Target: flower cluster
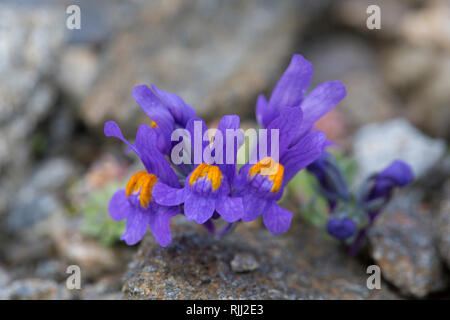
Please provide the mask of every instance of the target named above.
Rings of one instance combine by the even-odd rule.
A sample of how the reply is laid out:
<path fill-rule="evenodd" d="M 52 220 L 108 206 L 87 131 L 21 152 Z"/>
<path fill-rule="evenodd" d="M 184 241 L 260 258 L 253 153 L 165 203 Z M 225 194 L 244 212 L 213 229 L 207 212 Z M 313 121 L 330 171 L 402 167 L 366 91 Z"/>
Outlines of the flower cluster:
<path fill-rule="evenodd" d="M 111 121 L 106 123 L 104 129 L 105 135 L 120 138 L 140 159 L 146 170 L 133 174 L 124 190 L 117 191 L 110 200 L 109 213 L 114 220 L 126 219 L 126 230 L 121 239 L 130 245 L 140 242 L 149 228 L 160 246 L 166 246 L 171 242 L 170 219 L 180 213 L 188 219 L 205 226 L 211 233 L 215 233 L 214 220 L 221 218 L 229 223 L 222 233 L 230 229 L 234 222 L 248 222 L 256 219 L 261 215 L 266 228 L 274 234 L 286 232 L 289 228 L 293 213 L 277 205 L 288 182 L 301 170 L 321 157 L 325 149 L 330 143 L 323 132 L 314 129 L 315 122 L 339 103 L 346 95 L 345 86 L 337 81 L 326 82 L 305 94 L 312 77 L 313 69 L 312 64 L 296 53 L 274 89 L 268 101 L 262 94 L 257 98 L 256 117 L 258 122 L 271 138 L 263 139 L 258 136 L 250 161 L 237 170 L 237 150 L 244 140 L 242 135 L 236 135 L 232 140 L 222 138 L 231 130 L 239 130 L 240 120 L 237 115 L 227 115 L 222 118 L 215 133 L 210 140 L 204 138 L 208 131 L 203 120 L 197 117 L 195 111 L 178 96 L 161 90 L 154 86 L 141 85 L 133 89 L 132 96 L 151 120 L 150 125 L 144 124 L 139 127 L 134 144 L 125 139 L 118 125 Z M 175 161 L 174 156 L 179 154 L 179 144 L 173 141 L 173 133 L 180 129 L 187 133 L 182 139 L 182 158 L 189 161 Z M 192 152 L 197 146 L 201 146 L 201 152 Z M 200 128 L 200 135 L 195 133 L 196 126 Z M 228 161 L 220 161 L 224 156 Z M 267 150 L 272 152 L 267 157 Z"/>
<path fill-rule="evenodd" d="M 327 225 L 327 230 L 330 235 L 344 242 L 349 248 L 351 255 L 356 254 L 362 243 L 368 230 L 374 221 L 392 197 L 394 189 L 398 187 L 403 187 L 411 183 L 414 178 L 413 173 L 409 165 L 400 160 L 395 160 L 382 171 L 367 178 L 357 193 L 354 194 L 350 192 L 341 169 L 331 154 L 324 152 L 320 158 L 307 166 L 307 170 L 317 178 L 319 191 L 327 200 L 330 213 Z"/>

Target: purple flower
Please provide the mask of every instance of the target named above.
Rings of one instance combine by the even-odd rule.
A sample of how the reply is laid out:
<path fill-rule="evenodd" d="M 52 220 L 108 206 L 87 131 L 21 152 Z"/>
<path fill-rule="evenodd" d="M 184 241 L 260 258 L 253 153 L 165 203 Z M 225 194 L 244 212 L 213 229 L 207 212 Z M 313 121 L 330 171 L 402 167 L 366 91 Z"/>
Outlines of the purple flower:
<path fill-rule="evenodd" d="M 276 85 L 268 102 L 262 94 L 258 98 L 256 108 L 256 117 L 260 125 L 265 128 L 277 117 L 279 116 L 282 109 L 286 107 L 299 107 L 303 110 L 302 131 L 299 133 L 304 133 L 312 129 L 316 121 L 336 106 L 346 95 L 345 85 L 338 81 L 325 82 L 314 89 L 305 96 L 306 91 L 312 78 L 313 70 L 313 65 L 299 54 L 294 54 L 288 67 Z"/>
<path fill-rule="evenodd" d="M 279 163 L 270 157 L 261 159 L 254 165 L 246 164 L 241 169 L 233 184 L 237 195 L 242 197 L 244 205 L 244 214 L 242 218 L 244 222 L 255 220 L 259 215 L 263 214 L 263 221 L 268 230 L 275 234 L 286 232 L 289 228 L 292 218 L 292 213 L 278 205 L 277 201 L 281 198 L 285 186 L 295 175 L 299 171 L 318 158 L 322 153 L 327 142 L 325 134 L 320 131 L 310 131 L 304 129 L 302 109 L 297 107 L 288 107 L 281 110 L 279 115 L 268 126 L 268 130 L 279 129 Z M 273 143 L 269 137 L 268 144 L 271 148 Z"/>
<path fill-rule="evenodd" d="M 393 189 L 396 187 L 403 187 L 407 185 L 413 181 L 414 177 L 411 167 L 406 163 L 400 160 L 395 160 L 387 167 L 381 172 L 374 177 L 375 183 L 372 189 L 369 194 L 369 200 L 370 200 L 382 197 L 390 197 Z"/>
<path fill-rule="evenodd" d="M 399 187 L 403 187 L 411 183 L 414 178 L 413 172 L 408 164 L 400 160 L 395 160 L 381 172 L 369 178 L 366 182 L 365 186 L 359 196 L 359 204 L 368 215 L 369 217 L 369 221 L 367 225 L 360 229 L 355 239 L 349 249 L 351 255 L 355 255 L 358 251 L 365 238 L 366 233 L 373 223 L 378 215 L 391 198 L 394 188 Z"/>
<path fill-rule="evenodd" d="M 356 231 L 356 223 L 351 219 L 347 217 L 346 217 L 342 219 L 336 218 L 330 218 L 327 224 L 327 230 L 329 234 L 340 240 L 343 240 L 348 238 L 352 236 Z"/>
<path fill-rule="evenodd" d="M 170 137 L 174 129 L 181 127 L 184 128 L 189 120 L 195 116 L 195 111 L 178 96 L 172 93 L 165 92 L 159 89 L 154 85 L 151 86 L 151 90 L 147 85 L 139 85 L 134 88 L 132 92 L 133 97 L 147 115 L 152 121 L 151 126 L 158 135 L 157 144 L 160 151 L 165 154 L 169 153 L 172 145 Z"/>
<path fill-rule="evenodd" d="M 318 120 L 340 102 L 347 95 L 343 84 L 337 81 L 327 82 L 320 85 L 305 96 L 306 91 L 312 78 L 313 68 L 311 63 L 306 60 L 300 55 L 296 54 L 292 58 L 288 67 L 276 85 L 269 100 L 262 95 L 258 97 L 256 108 L 256 118 L 261 126 L 268 129 L 269 135 L 272 129 L 279 130 L 279 145 L 274 147 L 270 138 L 267 148 L 278 147 L 279 163 L 269 157 L 261 159 L 254 165 L 247 164 L 242 167 L 233 186 L 237 190 L 236 194 L 243 197 L 244 211 L 243 221 L 252 221 L 262 214 L 264 223 L 270 232 L 275 234 L 286 232 L 289 228 L 292 218 L 291 212 L 279 206 L 277 202 L 282 196 L 285 185 L 293 178 L 295 174 L 321 156 L 325 147 L 329 144 L 324 133 L 320 131 L 312 131 L 314 124 Z M 257 152 L 259 155 L 260 140 L 257 147 Z"/>
<path fill-rule="evenodd" d="M 403 187 L 411 183 L 414 179 L 414 175 L 410 166 L 406 163 L 400 160 L 395 160 L 381 172 L 369 178 L 367 182 L 371 187 L 369 189 L 363 196 L 364 200 L 363 201 L 369 213 L 371 219 L 373 220 L 382 208 L 391 198 L 393 190 L 397 187 Z"/>
<path fill-rule="evenodd" d="M 108 208 L 112 219 L 118 221 L 126 219 L 126 230 L 120 239 L 125 241 L 129 245 L 133 245 L 140 241 L 144 236 L 149 227 L 158 243 L 165 248 L 171 241 L 170 219 L 181 211 L 178 206 L 161 206 L 154 201 L 152 193 L 155 183 L 162 181 L 167 184 L 175 187 L 179 186 L 178 179 L 164 156 L 156 147 L 157 139 L 157 133 L 150 127 L 144 124 L 140 126 L 137 132 L 135 144 L 132 144 L 124 138 L 118 125 L 114 121 L 105 123 L 104 130 L 105 135 L 118 138 L 128 145 L 130 149 L 136 153 L 141 160 L 146 170 L 134 174 L 129 181 L 125 190 L 118 190 L 111 198 Z"/>
<path fill-rule="evenodd" d="M 163 181 L 156 183 L 153 192 L 156 202 L 162 205 L 172 206 L 184 204 L 184 214 L 188 220 L 193 220 L 200 224 L 204 224 L 212 218 L 216 210 L 222 218 L 230 223 L 239 220 L 243 214 L 243 209 L 242 198 L 231 197 L 231 183 L 235 174 L 236 164 L 227 164 L 223 162 L 219 163 L 209 163 L 203 162 L 197 165 L 194 169 L 187 177 L 183 188 L 175 188 L 167 184 Z M 231 115 L 222 118 L 219 124 L 218 130 L 224 137 L 227 129 L 235 129 L 239 128 L 239 116 Z M 226 156 L 226 139 L 223 143 L 223 150 L 213 149 L 217 153 L 222 153 Z M 187 125 L 188 131 L 192 130 L 192 119 Z M 203 142 L 203 148 L 210 148 L 207 142 Z M 234 150 L 234 159 L 236 159 L 237 144 Z M 206 130 L 205 125 L 202 130 Z M 192 140 L 192 144 L 197 143 Z M 192 133 L 191 137 L 195 137 Z"/>

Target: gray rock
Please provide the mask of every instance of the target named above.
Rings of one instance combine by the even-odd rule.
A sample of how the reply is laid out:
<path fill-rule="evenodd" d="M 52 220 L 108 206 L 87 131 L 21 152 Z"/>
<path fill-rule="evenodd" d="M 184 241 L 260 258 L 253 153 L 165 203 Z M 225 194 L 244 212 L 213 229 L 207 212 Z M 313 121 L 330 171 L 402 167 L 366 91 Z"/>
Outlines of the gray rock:
<path fill-rule="evenodd" d="M 397 102 L 392 93 L 383 81 L 378 71 L 380 67 L 377 62 L 377 58 L 369 43 L 363 41 L 357 37 L 344 34 L 334 34 L 327 37 L 319 37 L 306 51 L 306 57 L 312 60 L 315 69 L 311 88 L 325 81 L 338 80 L 346 84 L 347 96 L 334 110 L 343 114 L 345 125 L 351 129 L 357 129 L 367 123 L 384 121 L 393 117 L 397 112 L 396 108 Z"/>
<path fill-rule="evenodd" d="M 10 282 L 11 278 L 9 274 L 4 268 L 0 266 L 0 287 L 4 287 L 5 286 Z"/>
<path fill-rule="evenodd" d="M 130 259 L 130 251 L 125 248 L 116 248 L 103 245 L 94 239 L 88 237 L 81 233 L 80 228 L 80 221 L 77 219 L 70 219 L 61 217 L 60 219 L 55 219 L 51 221 L 52 224 L 50 238 L 59 260 L 63 262 L 66 266 L 73 264 L 77 265 L 81 268 L 82 278 L 83 281 L 91 280 L 107 273 L 118 272 L 123 271 L 123 267 L 118 261 Z"/>
<path fill-rule="evenodd" d="M 447 18 L 450 16 L 450 3 L 446 0 L 436 0 L 434 1 L 428 1 L 418 10 L 411 10 L 407 12 L 401 22 L 399 29 L 400 36 L 408 41 L 408 42 L 425 47 L 432 46 L 450 51 L 450 19 Z"/>
<path fill-rule="evenodd" d="M 398 288 L 405 295 L 422 298 L 431 293 L 443 290 L 447 287 L 447 278 L 438 251 L 435 246 L 430 212 L 421 208 L 420 203 L 421 196 L 416 192 L 411 192 L 399 197 L 378 217 L 369 233 L 370 254 L 380 268 L 384 278 Z"/>
<path fill-rule="evenodd" d="M 9 285 L 5 287 L 0 288 L 0 300 L 55 300 L 70 299 L 71 295 L 66 289 L 60 286 L 55 282 L 51 280 L 33 279 L 25 279 L 23 280 L 17 280 L 13 282 Z"/>
<path fill-rule="evenodd" d="M 259 268 L 259 264 L 253 255 L 249 254 L 241 253 L 237 253 L 234 257 L 231 262 L 231 269 L 235 272 L 248 272 L 256 270 Z"/>
<path fill-rule="evenodd" d="M 60 157 L 54 157 L 46 160 L 38 166 L 25 187 L 39 190 L 44 191 L 54 191 L 59 189 L 65 186 L 71 178 L 73 178 L 76 173 L 76 168 L 74 163 L 70 160 L 66 158 Z"/>
<path fill-rule="evenodd" d="M 384 78 L 389 85 L 395 89 L 400 90 L 413 90 L 415 87 L 423 85 L 433 73 L 438 72 L 439 65 L 436 53 L 432 48 L 428 47 L 413 46 L 405 43 L 400 43 L 399 45 L 393 46 L 389 46 L 382 52 L 381 61 L 382 70 Z"/>
<path fill-rule="evenodd" d="M 94 81 L 98 74 L 98 55 L 92 48 L 84 46 L 70 46 L 66 48 L 62 57 L 57 76 L 59 84 L 60 84 L 62 89 L 76 99 L 80 100 L 88 94 Z"/>
<path fill-rule="evenodd" d="M 17 198 L 16 203 L 7 215 L 6 224 L 8 231 L 19 234 L 23 232 L 31 233 L 30 231 L 35 225 L 44 224 L 52 214 L 61 208 L 61 205 L 55 197 L 49 194 L 33 193 L 27 198 Z"/>
<path fill-rule="evenodd" d="M 20 201 L 15 200 L 15 204 L 7 214 L 4 225 L 4 235 L 8 240 L 7 244 L 0 248 L 3 252 L 6 261 L 10 264 L 16 266 L 28 265 L 32 263 L 54 255 L 54 244 L 51 235 L 55 229 L 59 228 L 59 222 L 64 220 L 64 211 L 61 202 L 54 196 L 48 193 L 37 193 L 30 194 L 30 198 L 24 199 Z"/>
<path fill-rule="evenodd" d="M 450 57 L 441 54 L 434 57 L 435 63 L 435 68 L 431 69 L 431 72 L 422 85 L 419 90 L 415 90 L 411 92 L 408 98 L 407 109 L 407 115 L 411 120 L 415 124 L 429 134 L 437 137 L 450 138 L 450 129 L 448 123 L 448 119 L 450 119 L 450 92 L 447 85 L 450 81 Z"/>
<path fill-rule="evenodd" d="M 61 261 L 54 259 L 50 260 L 46 260 L 40 261 L 37 265 L 35 269 L 35 276 L 39 278 L 46 279 L 51 279 L 56 281 L 60 280 L 64 280 L 68 276 L 66 272 L 66 268 Z"/>
<path fill-rule="evenodd" d="M 124 298 L 129 299 L 359 299 L 398 298 L 383 284 L 381 290 L 369 290 L 366 286 L 367 277 L 364 267 L 345 253 L 336 242 L 325 239 L 318 231 L 304 225 L 294 224 L 286 235 L 273 235 L 256 223 L 239 225 L 233 233 L 220 240 L 210 236 L 200 227 L 192 223 L 186 222 L 184 217 L 179 216 L 172 221 L 173 243 L 166 248 L 159 247 L 151 236 L 146 237 L 134 259 L 129 265 L 123 289 Z M 236 262 L 236 256 L 244 253 L 253 256 L 259 263 L 258 269 L 248 272 L 234 272 L 232 267 Z"/>
<path fill-rule="evenodd" d="M 444 197 L 438 211 L 434 221 L 434 228 L 437 240 L 438 248 L 442 258 L 450 269 L 450 196 L 450 183 L 447 183 L 443 193 Z"/>
<path fill-rule="evenodd" d="M 131 89 L 136 85 L 144 83 L 158 85 L 161 89 L 176 93 L 182 97 L 195 108 L 200 116 L 215 117 L 219 114 L 226 114 L 238 113 L 242 115 L 253 113 L 257 94 L 267 89 L 281 73 L 287 65 L 295 44 L 299 41 L 303 27 L 313 15 L 313 8 L 305 1 L 234 1 L 220 2 L 198 1 L 184 2 L 171 0 L 162 2 L 148 3 L 141 9 L 141 15 L 133 26 L 119 33 L 102 58 L 104 62 L 100 68 L 101 75 L 82 107 L 82 117 L 89 125 L 100 126 L 107 120 L 115 120 L 131 132 L 136 129 L 136 119 L 143 118 L 143 114 L 131 97 Z M 321 7 L 317 4 L 328 1 L 319 1 L 314 7 Z"/>
<path fill-rule="evenodd" d="M 41 223 L 46 220 L 57 211 L 62 211 L 62 206 L 57 198 L 53 193 L 63 188 L 74 175 L 76 170 L 72 162 L 64 158 L 50 158 L 38 166 L 32 175 L 28 178 L 26 183 L 18 190 L 17 190 L 6 219 L 6 224 L 8 231 L 15 233 L 20 233 L 27 229 L 29 234 L 35 224 Z"/>
<path fill-rule="evenodd" d="M 21 188 L 16 191 L 14 196 L 10 200 L 10 205 L 2 226 L 4 228 L 3 232 L 8 236 L 8 245 L 2 246 L 5 253 L 6 260 L 15 266 L 40 261 L 53 255 L 55 250 L 53 235 L 65 224 L 65 208 L 57 194 L 65 189 L 69 180 L 74 177 L 77 170 L 72 162 L 65 158 L 57 157 L 43 161 L 28 178 Z"/>
<path fill-rule="evenodd" d="M 26 7 L 2 3 L 0 7 L 0 36 L 2 43 L 0 50 L 0 111 L 0 170 L 5 173 L 0 178 L 0 214 L 4 211 L 16 191 L 29 172 L 34 130 L 40 122 L 48 116 L 57 93 L 51 83 L 51 76 L 57 63 L 64 38 L 64 16 L 55 8 Z M 55 25 L 62 25 L 56 29 Z"/>
<path fill-rule="evenodd" d="M 388 121 L 384 123 L 367 125 L 359 130 L 355 135 L 353 146 L 354 156 L 357 162 L 359 172 L 358 177 L 359 183 L 366 177 L 385 168 L 389 163 L 396 159 L 400 159 L 406 162 L 411 166 L 414 173 L 417 178 L 422 176 L 439 161 L 444 154 L 446 146 L 443 140 L 427 137 L 405 120 L 399 118 Z"/>
<path fill-rule="evenodd" d="M 121 291 L 122 283 L 122 273 L 118 274 L 115 274 L 97 279 L 96 279 L 95 283 L 87 285 L 82 288 L 79 293 L 80 294 L 79 298 L 82 300 L 116 300 L 121 299 L 122 295 Z"/>

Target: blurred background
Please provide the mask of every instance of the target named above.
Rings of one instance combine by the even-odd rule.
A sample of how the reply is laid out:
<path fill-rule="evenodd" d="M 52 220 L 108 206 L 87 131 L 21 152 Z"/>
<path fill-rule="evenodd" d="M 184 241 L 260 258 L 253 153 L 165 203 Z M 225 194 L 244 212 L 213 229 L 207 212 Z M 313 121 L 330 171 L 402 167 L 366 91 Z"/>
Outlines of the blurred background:
<path fill-rule="evenodd" d="M 103 136 L 103 123 L 114 119 L 132 140 L 139 124 L 148 121 L 130 95 L 134 85 L 154 83 L 163 90 L 177 93 L 211 124 L 225 114 L 239 114 L 244 127 L 255 126 L 254 109 L 257 95 L 264 92 L 267 96 L 295 53 L 300 53 L 315 65 L 312 88 L 324 81 L 341 80 L 347 87 L 348 97 L 318 124 L 355 164 L 355 187 L 366 176 L 385 167 L 392 159 L 400 158 L 410 163 L 418 179 L 377 224 L 369 239 L 370 249 L 359 265 L 371 261 L 381 265 L 383 280 L 389 283 L 389 298 L 414 297 L 448 297 L 448 268 L 450 264 L 450 158 L 447 144 L 450 138 L 450 0 L 400 0 L 396 1 L 358 0 L 297 0 L 277 1 L 261 0 L 193 1 L 169 0 L 157 1 L 129 0 L 68 1 L 64 0 L 1 0 L 0 5 L 0 299 L 111 299 L 127 297 L 130 287 L 121 294 L 122 284 L 130 279 L 123 274 L 137 249 L 117 242 L 125 225 L 110 221 L 106 208 L 109 198 L 116 189 L 122 187 L 139 165 L 134 156 L 125 154 L 124 145 Z M 365 269 L 356 265 L 330 277 L 322 275 L 318 278 L 338 282 L 340 287 L 359 284 Z M 68 291 L 65 287 L 66 269 L 69 264 L 79 265 L 83 273 L 83 290 Z M 361 290 L 345 294 L 318 286 L 313 297 L 338 298 L 372 298 Z M 66 7 L 72 4 L 80 5 L 81 30 L 66 29 Z M 381 30 L 368 30 L 366 7 L 376 3 L 381 9 Z M 281 298 L 299 298 L 283 291 L 281 282 L 275 282 Z M 340 251 L 339 245 L 328 239 L 320 243 L 335 251 Z M 303 198 L 301 188 L 293 191 L 294 205 Z M 278 293 L 258 296 L 254 298 L 276 298 Z M 304 234 L 299 241 L 308 247 L 308 240 Z M 353 259 L 344 255 L 338 262 Z M 318 232 L 305 234 L 314 238 Z M 339 281 L 343 277 L 348 285 Z"/>

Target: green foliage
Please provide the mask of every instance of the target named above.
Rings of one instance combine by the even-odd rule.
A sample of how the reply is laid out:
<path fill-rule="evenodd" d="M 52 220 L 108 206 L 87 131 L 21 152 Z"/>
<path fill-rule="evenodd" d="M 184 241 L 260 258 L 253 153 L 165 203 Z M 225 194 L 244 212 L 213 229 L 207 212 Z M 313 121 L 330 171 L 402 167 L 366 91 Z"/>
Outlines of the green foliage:
<path fill-rule="evenodd" d="M 315 226 L 320 227 L 324 226 L 327 220 L 328 212 L 328 207 L 325 199 L 317 193 L 316 189 L 317 183 L 316 178 L 305 170 L 302 170 L 293 178 L 289 184 L 289 192 L 299 199 L 300 197 L 301 204 L 300 213 L 305 220 Z"/>
<path fill-rule="evenodd" d="M 40 133 L 35 133 L 31 138 L 31 146 L 32 154 L 37 157 L 41 157 L 47 148 L 48 141 L 44 135 Z"/>
<path fill-rule="evenodd" d="M 293 178 L 289 184 L 289 193 L 301 201 L 300 212 L 302 217 L 308 222 L 317 227 L 324 227 L 328 218 L 328 205 L 326 199 L 318 193 L 318 182 L 316 178 L 305 170 L 302 170 Z M 332 153 L 342 170 L 347 183 L 350 185 L 356 173 L 357 167 L 356 161 L 351 157 L 345 155 L 340 151 L 332 151 Z"/>
<path fill-rule="evenodd" d="M 349 186 L 353 184 L 352 183 L 354 179 L 357 172 L 357 164 L 356 160 L 352 157 L 344 154 L 341 150 L 333 150 L 331 153 L 334 157 L 339 165 L 343 173 L 347 183 Z"/>
<path fill-rule="evenodd" d="M 121 183 L 112 183 L 102 189 L 91 192 L 81 210 L 84 216 L 82 231 L 87 234 L 100 240 L 100 242 L 106 245 L 111 245 L 119 241 L 120 237 L 125 232 L 125 220 L 118 222 L 115 221 L 110 218 L 107 207 L 110 199 L 114 192 L 123 186 Z"/>

